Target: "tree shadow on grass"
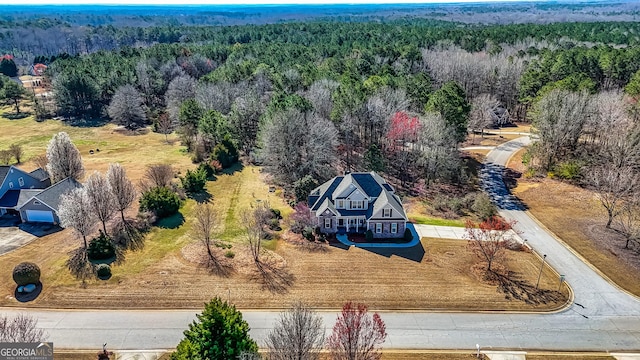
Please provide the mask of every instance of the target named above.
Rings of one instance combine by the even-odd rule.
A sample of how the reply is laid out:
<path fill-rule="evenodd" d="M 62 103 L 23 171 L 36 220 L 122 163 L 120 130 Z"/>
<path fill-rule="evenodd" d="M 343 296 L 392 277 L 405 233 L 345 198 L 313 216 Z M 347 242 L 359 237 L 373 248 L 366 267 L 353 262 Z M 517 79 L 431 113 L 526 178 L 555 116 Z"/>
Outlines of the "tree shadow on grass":
<path fill-rule="evenodd" d="M 116 246 L 129 250 L 136 251 L 144 248 L 145 232 L 133 223 L 129 221 L 122 221 L 120 218 L 117 222 L 112 231 L 113 233 L 113 240 Z"/>
<path fill-rule="evenodd" d="M 196 193 L 190 193 L 188 197 L 194 200 L 200 204 L 209 203 L 212 198 L 212 196 L 208 191 L 204 190 L 203 191 Z"/>
<path fill-rule="evenodd" d="M 82 281 L 82 285 L 85 286 L 86 281 L 94 276 L 95 272 L 94 264 L 89 261 L 88 255 L 86 249 L 82 246 L 69 252 L 69 258 L 66 263 L 67 268 L 69 269 L 71 274 L 77 279 Z"/>
<path fill-rule="evenodd" d="M 222 170 L 222 173 L 228 175 L 232 175 L 237 172 L 241 172 L 243 170 L 244 166 L 241 162 L 236 162 L 236 163 L 232 165 L 228 168 Z"/>
<path fill-rule="evenodd" d="M 79 118 L 72 118 L 65 120 L 65 123 L 71 126 L 76 127 L 86 128 L 101 127 L 109 123 L 109 118 L 93 118 L 89 119 Z"/>
<path fill-rule="evenodd" d="M 11 113 L 11 114 L 4 114 L 1 116 L 9 120 L 18 120 L 26 118 L 32 115 L 30 112 L 22 112 L 18 114 Z"/>
<path fill-rule="evenodd" d="M 497 283 L 498 287 L 498 290 L 505 294 L 505 298 L 509 300 L 513 299 L 521 301 L 531 305 L 537 305 L 562 302 L 567 299 L 560 291 L 537 288 L 522 278 L 519 274 L 512 271 L 507 271 L 503 274 L 492 272 L 487 274 L 488 279 Z"/>
<path fill-rule="evenodd" d="M 258 262 L 256 262 L 256 268 L 251 278 L 262 284 L 262 288 L 276 294 L 286 294 L 295 281 L 295 276 L 288 270 L 286 266 L 278 263 L 272 259 L 265 257 Z"/>
<path fill-rule="evenodd" d="M 234 272 L 234 268 L 232 263 L 228 259 L 224 258 L 219 258 L 215 257 L 214 259 L 210 258 L 208 256 L 203 265 L 203 267 L 210 273 L 217 276 L 223 277 L 227 277 L 231 276 Z"/>
<path fill-rule="evenodd" d="M 160 228 L 169 229 L 175 229 L 180 227 L 185 221 L 185 219 L 182 213 L 178 212 L 177 213 L 167 217 L 160 219 L 156 222 L 156 226 Z"/>

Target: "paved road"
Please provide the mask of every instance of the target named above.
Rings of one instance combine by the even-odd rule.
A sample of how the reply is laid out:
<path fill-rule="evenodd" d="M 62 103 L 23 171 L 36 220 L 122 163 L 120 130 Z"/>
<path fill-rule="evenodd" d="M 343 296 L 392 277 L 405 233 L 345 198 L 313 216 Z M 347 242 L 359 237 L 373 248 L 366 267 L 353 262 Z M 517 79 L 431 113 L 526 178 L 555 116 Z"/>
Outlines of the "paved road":
<path fill-rule="evenodd" d="M 527 138 L 520 138 L 500 146 L 488 155 L 488 165 L 483 173 L 493 198 L 500 204 L 502 216 L 518 221 L 517 229 L 523 232 L 522 236 L 539 252 L 548 255 L 547 259 L 560 273 L 564 274 L 574 290 L 576 304 L 557 314 L 433 313 L 382 313 L 389 335 L 386 348 L 474 349 L 477 343 L 484 349 L 511 349 L 629 351 L 640 351 L 640 301 L 611 285 L 543 230 L 521 209 L 516 200 L 507 193 L 501 180 L 501 165 L 505 164 L 512 152 L 529 143 Z M 50 334 L 50 339 L 58 348 L 82 348 L 97 349 L 106 341 L 112 349 L 165 349 L 175 347 L 182 336 L 182 332 L 195 315 L 195 311 L 64 311 L 28 310 Z M 260 344 L 277 317 L 277 312 L 243 311 L 251 327 L 251 334 Z M 326 312 L 321 314 L 328 328 L 332 327 L 336 313 Z M 20 311 L 4 308 L 3 312 L 12 315 Z"/>

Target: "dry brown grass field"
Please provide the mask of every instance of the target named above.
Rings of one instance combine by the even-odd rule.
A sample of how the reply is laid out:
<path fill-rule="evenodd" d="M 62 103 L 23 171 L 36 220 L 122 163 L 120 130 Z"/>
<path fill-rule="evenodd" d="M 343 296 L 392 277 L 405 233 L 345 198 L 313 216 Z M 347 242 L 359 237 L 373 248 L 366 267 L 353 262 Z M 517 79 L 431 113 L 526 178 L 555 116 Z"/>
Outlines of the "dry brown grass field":
<path fill-rule="evenodd" d="M 503 290 L 532 295 L 532 304 L 506 298 L 496 284 L 489 284 L 481 280 L 474 269 L 476 261 L 467 249 L 466 242 L 436 239 L 423 239 L 421 245 L 411 249 L 374 251 L 330 245 L 322 252 L 310 252 L 283 240 L 265 241 L 265 246 L 284 269 L 273 273 L 273 278 L 256 280 L 243 243 L 241 213 L 264 201 L 281 210 L 286 219 L 292 209 L 283 201 L 280 191 L 269 193 L 265 177 L 257 167 L 247 166 L 233 169 L 207 184 L 207 189 L 220 220 L 217 236 L 233 245 L 233 271 L 223 276 L 215 275 L 193 262 L 192 256 L 185 255 L 197 245 L 190 232 L 195 201 L 187 199 L 178 216 L 162 221 L 147 234 L 144 249 L 127 252 L 124 262 L 112 266 L 113 276 L 107 281 L 91 280 L 84 284 L 72 277 L 65 265 L 69 252 L 82 244 L 71 230 L 64 230 L 38 239 L 15 251 L 0 257 L 0 306 L 19 306 L 77 308 L 187 308 L 198 309 L 213 296 L 228 298 L 240 308 L 283 308 L 296 299 L 319 308 L 339 308 L 345 300 L 365 301 L 372 309 L 417 309 L 545 311 L 561 307 L 568 290 L 563 287 L 561 295 L 557 293 L 557 275 L 547 268 L 541 281 L 542 294 L 531 291 L 541 260 L 528 252 L 510 252 L 507 266 L 513 273 L 502 285 Z M 87 171 L 105 170 L 110 162 L 121 162 L 135 182 L 141 177 L 147 164 L 170 163 L 179 171 L 194 167 L 178 142 L 166 143 L 160 134 L 129 135 L 121 132 L 113 125 L 98 127 L 72 127 L 58 121 L 35 122 L 32 118 L 9 120 L 0 118 L 0 144 L 20 143 L 25 149 L 26 159 L 44 153 L 48 141 L 55 132 L 67 131 L 81 151 Z M 19 303 L 13 297 L 15 288 L 11 278 L 11 269 L 21 261 L 34 261 L 41 267 L 44 287 L 39 297 L 30 303 Z M 89 155 L 89 150 L 100 148 L 99 152 Z M 27 160 L 25 168 L 34 167 Z"/>
<path fill-rule="evenodd" d="M 614 231 L 605 229 L 606 219 L 606 211 L 595 197 L 594 193 L 579 187 L 553 179 L 520 179 L 516 188 L 512 190 L 529 208 L 530 212 L 542 223 L 573 249 L 607 276 L 614 282 L 626 290 L 640 296 L 640 284 L 637 280 L 640 275 L 640 254 L 632 250 L 624 249 L 625 242 L 619 234 Z M 509 167 L 519 172 L 524 170 L 521 159 L 523 152 L 521 151 L 512 158 Z"/>

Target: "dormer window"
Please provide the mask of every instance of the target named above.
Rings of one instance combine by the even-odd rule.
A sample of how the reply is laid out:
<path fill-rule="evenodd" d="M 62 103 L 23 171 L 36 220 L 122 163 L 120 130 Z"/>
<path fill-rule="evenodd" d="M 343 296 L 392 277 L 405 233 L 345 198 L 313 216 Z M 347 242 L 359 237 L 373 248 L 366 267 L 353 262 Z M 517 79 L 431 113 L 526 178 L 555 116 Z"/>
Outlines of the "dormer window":
<path fill-rule="evenodd" d="M 337 207 L 337 208 L 342 209 L 344 208 L 344 200 L 338 200 Z"/>
<path fill-rule="evenodd" d="M 363 209 L 364 207 L 364 201 L 351 201 L 351 209 Z"/>
<path fill-rule="evenodd" d="M 383 217 L 391 217 L 391 215 L 392 209 L 385 208 L 384 210 L 383 208 Z"/>

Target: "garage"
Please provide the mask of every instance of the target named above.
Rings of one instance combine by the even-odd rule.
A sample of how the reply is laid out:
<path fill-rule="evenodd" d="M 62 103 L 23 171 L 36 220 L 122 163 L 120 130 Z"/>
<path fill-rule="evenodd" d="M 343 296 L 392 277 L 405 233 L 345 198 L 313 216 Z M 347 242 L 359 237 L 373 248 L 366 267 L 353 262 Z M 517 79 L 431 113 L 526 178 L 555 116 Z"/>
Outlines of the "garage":
<path fill-rule="evenodd" d="M 54 221 L 53 212 L 51 211 L 35 210 L 26 210 L 27 220 L 29 222 L 40 222 L 53 223 Z"/>

